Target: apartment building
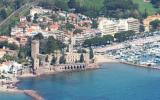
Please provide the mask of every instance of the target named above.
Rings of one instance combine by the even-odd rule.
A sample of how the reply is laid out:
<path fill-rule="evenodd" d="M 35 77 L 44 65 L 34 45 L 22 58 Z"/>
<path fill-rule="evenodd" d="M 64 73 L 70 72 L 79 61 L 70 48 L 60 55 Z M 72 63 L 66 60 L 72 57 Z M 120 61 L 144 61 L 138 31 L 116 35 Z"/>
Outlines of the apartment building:
<path fill-rule="evenodd" d="M 98 29 L 102 32 L 102 35 L 114 35 L 117 31 L 117 25 L 115 24 L 117 24 L 114 20 L 110 20 L 106 18 L 100 18 L 99 21 Z"/>
<path fill-rule="evenodd" d="M 125 19 L 120 19 L 118 20 L 105 18 L 103 17 L 104 18 L 99 18 L 98 24 L 99 22 L 98 28 L 102 33 L 102 35 L 114 35 L 114 34 L 119 32 L 132 30 L 133 31 L 137 33 L 139 33 L 139 29 L 140 23 L 138 19 L 131 18 Z"/>

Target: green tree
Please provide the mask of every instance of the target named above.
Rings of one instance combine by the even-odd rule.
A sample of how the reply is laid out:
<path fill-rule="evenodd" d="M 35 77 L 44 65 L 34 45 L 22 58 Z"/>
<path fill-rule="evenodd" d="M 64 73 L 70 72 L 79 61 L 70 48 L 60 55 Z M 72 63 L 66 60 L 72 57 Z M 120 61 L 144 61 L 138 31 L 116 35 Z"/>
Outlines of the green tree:
<path fill-rule="evenodd" d="M 40 33 L 36 34 L 33 38 L 33 40 L 40 40 L 44 39 L 43 35 L 41 34 L 43 33 Z"/>
<path fill-rule="evenodd" d="M 77 8 L 77 5 L 76 0 L 69 0 L 68 4 L 69 8 L 74 9 L 72 8 Z"/>
<path fill-rule="evenodd" d="M 81 53 L 80 58 L 80 63 L 83 63 L 84 61 L 84 57 L 83 53 Z"/>
<path fill-rule="evenodd" d="M 104 42 L 105 44 L 109 44 L 114 41 L 114 37 L 111 35 L 104 35 L 103 38 L 104 38 Z"/>
<path fill-rule="evenodd" d="M 36 12 L 34 15 L 33 23 L 37 23 L 38 15 Z"/>
<path fill-rule="evenodd" d="M 115 38 L 117 42 L 121 42 L 125 41 L 129 39 L 133 39 L 132 38 L 135 34 L 135 32 L 131 31 L 125 31 L 117 33 L 114 35 L 114 39 Z"/>
<path fill-rule="evenodd" d="M 96 28 L 95 29 L 98 27 L 98 24 L 96 20 L 92 20 L 92 28 Z"/>
<path fill-rule="evenodd" d="M 6 54 L 3 56 L 3 59 L 6 61 L 12 61 L 16 60 L 16 58 L 10 55 Z"/>
<path fill-rule="evenodd" d="M 95 58 L 94 57 L 93 49 L 90 47 L 89 50 L 90 50 L 89 57 L 91 59 Z"/>
<path fill-rule="evenodd" d="M 66 62 L 64 51 L 63 49 L 62 52 L 62 56 L 60 58 L 59 63 L 61 64 L 65 64 Z"/>
<path fill-rule="evenodd" d="M 2 41 L 4 42 L 0 42 L 0 46 L 1 48 L 5 46 L 6 47 L 12 50 L 18 50 L 19 49 L 17 45 L 15 44 L 8 43 L 7 41 Z"/>
<path fill-rule="evenodd" d="M 55 51 L 57 47 L 55 46 L 57 46 L 56 43 L 55 39 L 51 36 L 49 36 L 47 40 L 46 47 L 45 45 L 46 52 L 45 50 L 46 54 L 49 54 L 54 53 L 54 49 Z"/>
<path fill-rule="evenodd" d="M 31 16 L 30 15 L 26 17 L 26 20 L 29 22 L 31 22 Z"/>
<path fill-rule="evenodd" d="M 55 0 L 55 6 L 62 9 L 63 10 L 68 10 L 68 5 L 62 0 Z"/>
<path fill-rule="evenodd" d="M 158 0 L 151 0 L 151 2 L 154 6 L 155 8 L 159 8 L 160 6 L 160 1 Z"/>
<path fill-rule="evenodd" d="M 7 13 L 5 9 L 2 9 L 0 12 L 0 16 L 3 20 L 4 19 L 7 17 Z"/>
<path fill-rule="evenodd" d="M 143 15 L 142 13 L 142 17 L 145 19 L 146 17 L 147 19 L 148 13 L 147 9 L 145 9 Z"/>
<path fill-rule="evenodd" d="M 139 28 L 140 32 L 144 32 L 145 30 L 144 26 L 142 25 L 140 25 L 140 30 Z"/>
<path fill-rule="evenodd" d="M 21 6 L 21 4 L 23 0 L 15 0 L 15 9 L 19 9 Z"/>
<path fill-rule="evenodd" d="M 73 34 L 82 33 L 84 31 L 80 29 L 75 29 L 77 30 L 74 30 Z"/>
<path fill-rule="evenodd" d="M 56 63 L 57 58 L 54 56 L 53 57 L 51 61 L 51 65 L 55 65 Z"/>
<path fill-rule="evenodd" d="M 88 52 L 84 49 L 80 49 L 76 52 L 79 53 L 86 53 Z"/>
<path fill-rule="evenodd" d="M 76 27 L 74 25 L 68 22 L 67 24 L 66 22 L 66 29 L 71 31 Z"/>
<path fill-rule="evenodd" d="M 152 30 L 155 30 L 160 29 L 160 20 L 155 20 L 151 22 L 150 23 Z"/>

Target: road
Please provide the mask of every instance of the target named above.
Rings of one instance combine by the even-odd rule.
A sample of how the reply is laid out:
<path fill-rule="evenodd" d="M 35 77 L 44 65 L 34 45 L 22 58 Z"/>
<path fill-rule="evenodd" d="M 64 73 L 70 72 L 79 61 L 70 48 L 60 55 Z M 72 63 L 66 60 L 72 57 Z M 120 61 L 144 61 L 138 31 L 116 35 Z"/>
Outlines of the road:
<path fill-rule="evenodd" d="M 30 3 L 28 3 L 22 6 L 11 14 L 4 20 L 1 22 L 0 23 L 0 27 L 1 27 L 9 21 L 10 19 L 11 18 L 22 11 L 28 8 L 32 8 L 31 7 L 38 4 L 38 0 Z"/>

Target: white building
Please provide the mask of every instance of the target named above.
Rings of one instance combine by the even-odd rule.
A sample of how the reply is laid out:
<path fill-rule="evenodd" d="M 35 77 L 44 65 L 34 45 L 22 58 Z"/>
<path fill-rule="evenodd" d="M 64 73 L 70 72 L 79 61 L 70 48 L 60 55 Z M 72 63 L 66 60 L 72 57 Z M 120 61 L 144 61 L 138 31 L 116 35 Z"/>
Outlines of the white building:
<path fill-rule="evenodd" d="M 140 23 L 138 19 L 131 18 L 125 19 L 121 19 L 117 20 L 113 19 L 109 19 L 102 17 L 104 18 L 99 18 L 99 23 L 98 28 L 102 33 L 102 35 L 114 35 L 114 34 L 119 32 L 132 30 L 133 31 L 136 33 L 139 33 L 139 29 Z"/>
<path fill-rule="evenodd" d="M 35 14 L 39 14 L 50 13 L 53 11 L 49 9 L 44 9 L 41 7 L 34 7 L 30 10 L 30 14 L 33 18 Z"/>
<path fill-rule="evenodd" d="M 65 59 L 66 57 L 66 62 L 67 64 L 71 64 L 77 62 L 81 61 L 80 60 L 81 53 L 77 53 L 70 52 L 66 53 Z M 84 60 L 87 64 L 89 61 L 89 54 L 87 53 L 83 53 L 84 59 Z"/>
<path fill-rule="evenodd" d="M 14 28 L 11 28 L 11 35 L 14 36 L 19 33 L 20 34 L 22 35 L 24 31 L 23 28 L 16 27 L 12 27 Z"/>
<path fill-rule="evenodd" d="M 79 45 L 83 44 L 85 40 L 93 38 L 97 36 L 101 36 L 101 32 L 97 30 L 91 29 L 87 30 L 84 30 L 83 33 L 79 34 L 75 34 L 72 38 L 72 44 L 75 45 Z"/>
<path fill-rule="evenodd" d="M 0 72 L 3 73 L 10 73 L 17 74 L 19 70 L 23 69 L 22 68 L 22 65 L 17 63 L 18 62 L 4 62 L 4 63 L 0 65 Z"/>
<path fill-rule="evenodd" d="M 117 25 L 115 21 L 114 20 L 110 20 L 106 18 L 100 18 L 99 21 L 98 29 L 102 32 L 102 35 L 114 35 L 117 31 Z"/>
<path fill-rule="evenodd" d="M 130 18 L 127 19 L 128 26 L 128 30 L 131 30 L 135 32 L 135 33 L 139 33 L 139 31 L 140 23 L 138 19 Z"/>
<path fill-rule="evenodd" d="M 117 21 L 117 30 L 118 32 L 127 31 L 128 29 L 128 25 L 127 20 L 123 19 L 121 19 Z"/>

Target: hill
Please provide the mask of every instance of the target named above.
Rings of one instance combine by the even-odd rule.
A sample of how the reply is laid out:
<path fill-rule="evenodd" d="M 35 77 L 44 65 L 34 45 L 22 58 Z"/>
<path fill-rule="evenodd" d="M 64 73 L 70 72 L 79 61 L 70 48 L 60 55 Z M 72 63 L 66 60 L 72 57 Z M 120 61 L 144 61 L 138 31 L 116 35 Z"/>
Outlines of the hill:
<path fill-rule="evenodd" d="M 145 9 L 146 9 L 149 15 L 155 14 L 156 12 L 156 7 L 155 9 L 151 3 L 143 2 L 143 0 L 133 0 L 133 2 L 138 4 L 139 6 L 139 11 L 143 13 L 144 13 Z"/>
<path fill-rule="evenodd" d="M 103 0 L 77 0 L 75 1 L 81 5 L 79 6 L 82 6 L 93 9 L 98 10 L 99 10 L 104 6 L 103 2 L 105 1 Z"/>

